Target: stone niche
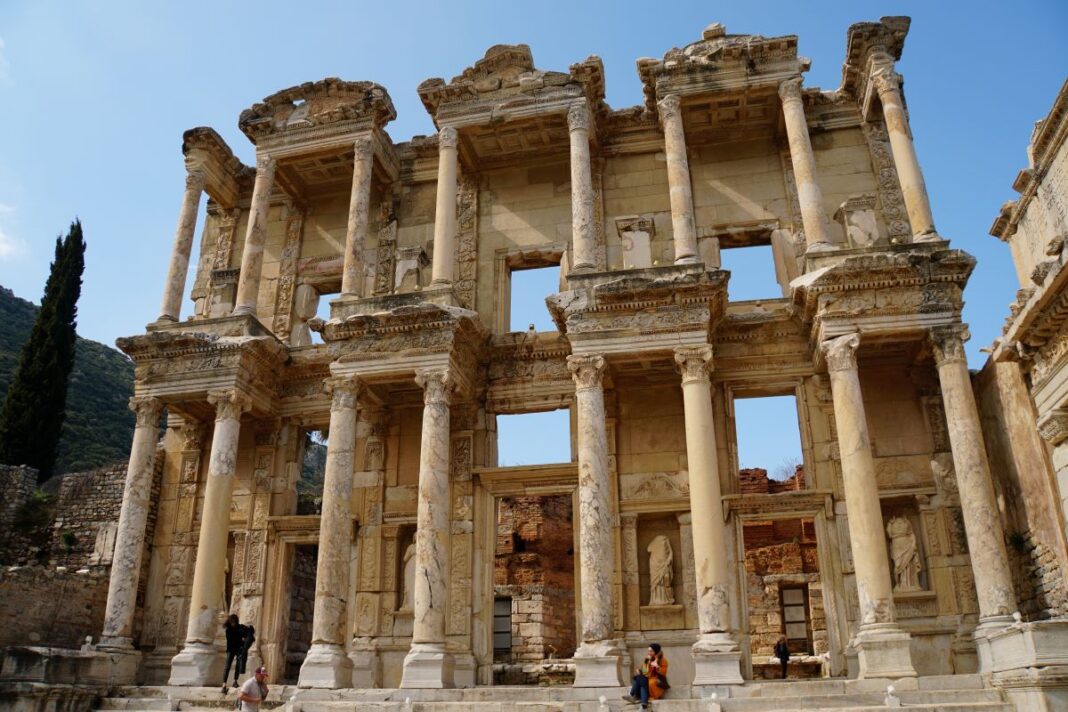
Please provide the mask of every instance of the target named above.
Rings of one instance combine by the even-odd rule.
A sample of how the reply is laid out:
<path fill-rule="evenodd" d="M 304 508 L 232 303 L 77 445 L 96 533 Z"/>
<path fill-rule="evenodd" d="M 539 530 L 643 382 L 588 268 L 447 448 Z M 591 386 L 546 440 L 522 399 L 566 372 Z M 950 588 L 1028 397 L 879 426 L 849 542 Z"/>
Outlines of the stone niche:
<path fill-rule="evenodd" d="M 639 517 L 637 534 L 639 581 L 639 613 L 641 630 L 646 631 L 677 630 L 686 628 L 683 579 L 684 571 L 680 532 L 677 517 L 673 512 L 669 514 L 643 515 Z M 664 559 L 670 555 L 670 566 Z"/>
<path fill-rule="evenodd" d="M 883 520 L 887 551 L 896 610 L 898 617 L 904 619 L 934 616 L 938 614 L 937 595 L 932 586 L 928 565 L 922 520 L 914 497 L 883 501 Z"/>
<path fill-rule="evenodd" d="M 396 600 L 393 621 L 393 635 L 397 637 L 410 637 L 413 632 L 413 607 L 412 603 L 414 595 L 415 543 L 415 527 L 407 524 L 400 531 L 397 539 L 398 543 L 395 575 L 396 587 L 395 592 Z"/>

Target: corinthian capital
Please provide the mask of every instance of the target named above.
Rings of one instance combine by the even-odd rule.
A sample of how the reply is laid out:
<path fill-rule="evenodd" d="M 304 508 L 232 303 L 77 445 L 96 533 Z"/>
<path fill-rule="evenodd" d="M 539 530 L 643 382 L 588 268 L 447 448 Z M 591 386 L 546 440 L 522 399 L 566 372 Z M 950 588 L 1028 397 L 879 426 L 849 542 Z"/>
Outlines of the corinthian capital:
<path fill-rule="evenodd" d="M 272 156 L 264 154 L 256 156 L 256 177 L 259 178 L 262 176 L 267 179 L 272 179 L 276 168 L 276 161 Z"/>
<path fill-rule="evenodd" d="M 163 404 L 158 398 L 151 396 L 134 396 L 129 399 L 128 405 L 131 411 L 135 412 L 136 427 L 158 427 Z"/>
<path fill-rule="evenodd" d="M 585 102 L 576 102 L 569 106 L 567 114 L 567 120 L 570 131 L 581 130 L 588 131 L 590 122 L 590 114 Z"/>
<path fill-rule="evenodd" d="M 197 165 L 187 166 L 187 171 L 185 179 L 185 185 L 187 190 L 203 191 L 206 181 L 206 174 L 202 166 Z"/>
<path fill-rule="evenodd" d="M 354 143 L 354 158 L 357 162 L 370 160 L 373 154 L 373 145 L 371 139 L 366 137 L 357 139 Z"/>
<path fill-rule="evenodd" d="M 208 391 L 207 402 L 216 407 L 216 422 L 229 419 L 239 420 L 242 414 L 251 408 L 251 400 L 249 396 L 234 389 Z"/>
<path fill-rule="evenodd" d="M 680 110 L 681 102 L 679 96 L 675 94 L 670 94 L 661 99 L 657 104 L 659 111 L 661 122 L 680 120 Z"/>
<path fill-rule="evenodd" d="M 416 372 L 415 381 L 424 390 L 424 405 L 436 404 L 449 405 L 456 384 L 449 368 L 439 368 L 437 369 L 422 369 Z"/>
<path fill-rule="evenodd" d="M 602 388 L 602 380 L 606 365 L 604 357 L 599 355 L 572 355 L 567 357 L 567 364 L 576 385 L 576 390 L 580 390 L 596 388 Z"/>
<path fill-rule="evenodd" d="M 860 335 L 855 332 L 824 341 L 820 346 L 829 371 L 857 370 L 856 351 L 860 343 Z"/>
<path fill-rule="evenodd" d="M 802 78 L 800 76 L 785 80 L 779 84 L 778 91 L 780 98 L 784 103 L 788 101 L 801 101 L 802 97 L 801 91 L 802 83 Z"/>
<path fill-rule="evenodd" d="M 439 150 L 446 149 L 455 149 L 458 144 L 458 132 L 453 126 L 446 126 L 439 129 L 438 136 Z"/>
<path fill-rule="evenodd" d="M 898 90 L 902 80 L 902 76 L 893 69 L 893 65 L 886 65 L 875 68 L 872 73 L 871 79 L 880 97 L 889 92 Z"/>
<path fill-rule="evenodd" d="M 676 367 L 682 377 L 682 384 L 685 385 L 692 382 L 710 382 L 710 374 L 713 364 L 713 352 L 710 346 L 695 346 L 679 347 L 675 349 L 674 356 Z"/>
<path fill-rule="evenodd" d="M 966 355 L 964 349 L 964 342 L 970 338 L 970 334 L 966 325 L 960 324 L 941 326 L 932 328 L 929 333 L 929 341 L 931 345 L 936 365 L 954 362 L 966 362 Z"/>
<path fill-rule="evenodd" d="M 332 396 L 331 410 L 338 410 L 348 409 L 353 410 L 357 408 L 357 402 L 359 394 L 362 390 L 362 384 L 356 376 L 332 376 L 324 379 L 324 391 Z"/>

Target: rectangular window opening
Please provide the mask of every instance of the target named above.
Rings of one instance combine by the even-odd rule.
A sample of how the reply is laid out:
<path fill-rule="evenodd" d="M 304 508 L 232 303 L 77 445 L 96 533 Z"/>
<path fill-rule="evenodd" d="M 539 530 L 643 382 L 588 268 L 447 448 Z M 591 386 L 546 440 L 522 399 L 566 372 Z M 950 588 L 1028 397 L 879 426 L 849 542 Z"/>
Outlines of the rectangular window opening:
<path fill-rule="evenodd" d="M 559 292 L 560 276 L 560 264 L 528 268 L 513 268 L 510 273 L 509 318 L 509 332 L 527 331 L 532 325 L 536 331 L 549 332 L 558 330 L 551 318 L 545 302 L 546 296 Z"/>
<path fill-rule="evenodd" d="M 501 467 L 565 463 L 572 462 L 570 410 L 566 409 L 544 412 L 496 416 L 498 443 L 498 462 Z"/>
<path fill-rule="evenodd" d="M 321 514 L 328 438 L 327 430 L 306 430 L 304 434 L 302 465 L 301 474 L 297 484 L 297 515 L 312 515 Z"/>
<path fill-rule="evenodd" d="M 318 299 L 315 316 L 323 320 L 324 322 L 330 320 L 330 302 L 337 297 L 340 293 L 320 293 Z M 312 344 L 323 344 L 324 342 L 321 332 L 311 331 L 310 336 Z"/>
<path fill-rule="evenodd" d="M 742 493 L 765 493 L 772 494 L 788 491 L 806 489 L 796 395 L 782 395 L 775 396 L 735 398 L 734 411 L 739 473 Z"/>
<path fill-rule="evenodd" d="M 779 299 L 783 297 L 783 291 L 777 279 L 773 250 L 771 244 L 758 244 L 735 247 L 722 248 L 720 254 L 722 269 L 729 270 L 731 274 L 728 284 L 728 297 L 731 302 L 771 299 Z"/>

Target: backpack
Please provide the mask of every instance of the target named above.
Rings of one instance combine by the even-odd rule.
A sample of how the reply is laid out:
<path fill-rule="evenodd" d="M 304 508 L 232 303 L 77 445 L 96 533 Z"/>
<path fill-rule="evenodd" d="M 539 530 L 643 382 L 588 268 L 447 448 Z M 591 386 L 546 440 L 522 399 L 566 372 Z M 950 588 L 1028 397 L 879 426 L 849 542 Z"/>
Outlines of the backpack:
<path fill-rule="evenodd" d="M 244 650 L 247 652 L 252 646 L 256 639 L 255 636 L 255 628 L 251 625 L 246 625 L 244 635 Z"/>

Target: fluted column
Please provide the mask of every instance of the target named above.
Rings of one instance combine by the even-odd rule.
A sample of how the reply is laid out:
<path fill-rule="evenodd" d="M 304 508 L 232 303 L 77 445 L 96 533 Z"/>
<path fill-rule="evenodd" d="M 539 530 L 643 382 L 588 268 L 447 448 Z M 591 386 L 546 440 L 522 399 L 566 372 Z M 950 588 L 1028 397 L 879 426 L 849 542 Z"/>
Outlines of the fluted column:
<path fill-rule="evenodd" d="M 718 468 L 710 376 L 712 365 L 712 350 L 710 346 L 679 347 L 675 351 L 675 361 L 682 377 L 687 457 L 689 471 L 690 499 L 694 559 L 696 572 L 699 637 L 693 648 L 696 671 L 694 684 L 741 684 L 739 647 L 731 632 L 729 601 L 730 582 L 725 529 Z"/>
<path fill-rule="evenodd" d="M 454 277 L 458 154 L 458 134 L 455 128 L 446 125 L 438 132 L 439 155 L 435 218 L 433 244 L 432 285 L 439 286 L 447 286 L 452 284 Z"/>
<path fill-rule="evenodd" d="M 614 686 L 621 684 L 620 665 L 623 648 L 622 642 L 614 637 L 612 598 L 612 584 L 614 565 L 613 526 L 613 510 L 608 468 L 608 453 L 603 386 L 602 380 L 606 365 L 603 355 L 571 355 L 566 361 L 574 379 L 576 391 L 578 470 L 580 572 L 582 597 L 580 643 L 574 655 L 576 667 L 575 687 Z"/>
<path fill-rule="evenodd" d="M 171 255 L 159 319 L 163 321 L 176 321 L 180 318 L 181 303 L 186 281 L 200 200 L 204 187 L 206 178 L 203 168 L 188 166 L 182 202 Z"/>
<path fill-rule="evenodd" d="M 979 607 L 980 631 L 999 629 L 1012 623 L 1017 607 L 1004 539 L 1004 535 L 963 344 L 969 335 L 965 326 L 955 325 L 931 329 L 930 338 L 940 382 L 960 500 Z"/>
<path fill-rule="evenodd" d="M 356 377 L 330 377 L 325 384 L 332 398 L 319 537 L 311 646 L 301 667 L 298 686 L 336 689 L 352 686 L 352 663 L 346 654 L 345 615 L 349 592 L 349 564 L 352 554 L 352 496 L 356 438 L 357 402 L 360 386 Z"/>
<path fill-rule="evenodd" d="M 803 104 L 801 89 L 802 81 L 801 76 L 784 81 L 779 86 L 779 93 L 782 103 L 795 181 L 805 235 L 806 250 L 817 251 L 828 249 L 832 247 L 828 229 L 828 223 L 824 208 L 822 192 L 816 180 L 816 166 Z"/>
<path fill-rule="evenodd" d="M 455 384 L 448 368 L 420 370 L 416 375 L 416 381 L 424 390 L 424 403 L 420 449 L 413 611 L 413 634 L 411 648 L 405 659 L 400 686 L 404 688 L 434 688 L 451 687 L 453 683 L 452 657 L 445 649 L 445 619 L 447 607 L 449 520 L 450 401 Z"/>
<path fill-rule="evenodd" d="M 938 239 L 924 179 L 916 153 L 900 88 L 902 77 L 893 68 L 893 64 L 886 64 L 874 70 L 871 79 L 879 95 L 895 165 L 915 241 L 926 241 Z"/>
<path fill-rule="evenodd" d="M 260 279 L 262 268 L 269 200 L 273 185 L 276 163 L 275 159 L 268 156 L 258 156 L 255 180 L 243 250 L 235 304 L 234 314 L 256 314 Z"/>
<path fill-rule="evenodd" d="M 217 409 L 200 524 L 185 644 L 183 649 L 172 661 L 170 685 L 195 685 L 214 684 L 221 674 L 221 659 L 214 645 L 225 606 L 225 567 L 234 474 L 237 461 L 241 416 L 251 405 L 249 396 L 235 390 L 209 391 L 207 399 Z"/>
<path fill-rule="evenodd" d="M 855 353 L 860 343 L 859 334 L 852 333 L 822 342 L 821 347 L 829 373 L 842 469 L 850 540 L 859 600 L 859 629 L 854 643 L 858 653 L 861 678 L 891 678 L 916 676 L 909 654 L 909 635 L 900 629 L 896 621 L 889 562 L 877 482 Z"/>
<path fill-rule="evenodd" d="M 596 242 L 595 235 L 594 196 L 590 160 L 589 131 L 590 113 L 585 101 L 570 105 L 567 115 L 570 141 L 570 153 L 573 271 L 592 271 L 596 266 Z"/>
<path fill-rule="evenodd" d="M 361 138 L 354 142 L 354 164 L 349 206 L 341 290 L 343 296 L 360 296 L 362 291 L 363 277 L 362 255 L 366 240 L 369 215 L 370 192 L 373 162 L 373 148 L 370 138 Z"/>
<path fill-rule="evenodd" d="M 665 140 L 665 149 L 670 202 L 672 221 L 675 263 L 692 263 L 698 261 L 697 242 L 690 172 L 688 162 L 684 129 L 680 106 L 680 100 L 677 95 L 671 94 L 658 101 L 658 107 Z"/>
<path fill-rule="evenodd" d="M 135 396 L 130 399 L 129 407 L 137 416 L 125 483 L 112 563 L 103 629 L 100 642 L 101 648 L 132 649 L 134 616 L 136 609 L 136 597 L 141 569 L 153 477 L 162 403 L 159 399 L 149 396 Z"/>

